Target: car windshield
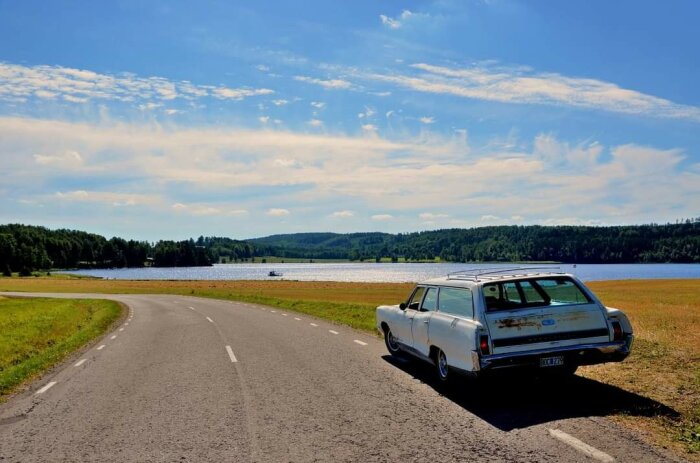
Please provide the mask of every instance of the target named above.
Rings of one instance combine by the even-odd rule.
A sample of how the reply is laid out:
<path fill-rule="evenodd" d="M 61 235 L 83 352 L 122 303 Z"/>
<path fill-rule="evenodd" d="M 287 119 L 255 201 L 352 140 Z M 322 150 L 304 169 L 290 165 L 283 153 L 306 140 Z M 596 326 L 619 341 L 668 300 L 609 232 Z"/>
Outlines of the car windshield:
<path fill-rule="evenodd" d="M 523 308 L 558 305 L 565 305 L 586 304 L 592 302 L 586 294 L 570 277 L 545 277 L 524 280 L 488 283 L 484 285 L 484 294 L 487 311 L 513 310 Z"/>

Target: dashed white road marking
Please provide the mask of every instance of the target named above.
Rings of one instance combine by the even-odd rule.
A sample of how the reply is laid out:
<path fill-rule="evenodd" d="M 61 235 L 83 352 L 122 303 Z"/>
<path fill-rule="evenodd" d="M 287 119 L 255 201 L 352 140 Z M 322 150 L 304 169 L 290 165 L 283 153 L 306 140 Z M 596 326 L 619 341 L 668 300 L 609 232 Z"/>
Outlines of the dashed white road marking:
<path fill-rule="evenodd" d="M 271 313 L 276 313 L 276 311 L 275 310 L 271 310 Z"/>
<path fill-rule="evenodd" d="M 196 308 L 190 306 L 188 307 L 189 309 L 194 311 L 195 309 Z"/>
<path fill-rule="evenodd" d="M 87 359 L 83 359 L 79 361 L 73 366 L 78 367 L 82 365 L 82 364 L 86 362 Z"/>
<path fill-rule="evenodd" d="M 113 340 L 117 338 L 117 335 L 114 335 L 109 339 Z"/>
<path fill-rule="evenodd" d="M 584 454 L 596 460 L 609 463 L 616 461 L 613 457 L 597 449 L 574 437 L 564 432 L 557 429 L 548 429 L 551 436 L 569 445 Z"/>
<path fill-rule="evenodd" d="M 230 358 L 232 363 L 237 363 L 237 359 L 234 354 L 232 349 L 231 346 L 227 345 L 226 346 L 226 350 Z"/>
<path fill-rule="evenodd" d="M 335 335 L 336 335 L 340 334 L 338 332 L 333 330 L 329 330 L 329 332 Z"/>
<path fill-rule="evenodd" d="M 98 346 L 96 350 L 101 350 L 105 347 L 107 346 L 103 344 L 104 345 L 100 345 L 99 348 Z"/>
<path fill-rule="evenodd" d="M 288 314 L 284 313 L 281 314 L 284 316 L 288 316 Z"/>
<path fill-rule="evenodd" d="M 294 316 L 294 320 L 299 321 L 301 321 L 301 318 L 295 317 Z"/>
<path fill-rule="evenodd" d="M 310 325 L 314 327 L 318 327 L 318 325 L 314 323 L 310 323 Z"/>
<path fill-rule="evenodd" d="M 53 382 L 50 382 L 46 385 L 37 391 L 35 394 L 42 394 L 52 387 L 58 382 L 54 381 L 51 381 Z"/>
<path fill-rule="evenodd" d="M 207 316 L 206 318 L 210 323 L 214 323 L 212 319 L 211 318 Z"/>
<path fill-rule="evenodd" d="M 354 342 L 360 345 L 365 346 L 367 345 L 367 343 L 359 340 L 354 340 Z"/>
<path fill-rule="evenodd" d="M 124 326 L 128 326 L 129 324 L 127 321 L 124 325 Z"/>
<path fill-rule="evenodd" d="M 119 330 L 120 332 L 124 331 L 124 328 L 120 328 Z"/>

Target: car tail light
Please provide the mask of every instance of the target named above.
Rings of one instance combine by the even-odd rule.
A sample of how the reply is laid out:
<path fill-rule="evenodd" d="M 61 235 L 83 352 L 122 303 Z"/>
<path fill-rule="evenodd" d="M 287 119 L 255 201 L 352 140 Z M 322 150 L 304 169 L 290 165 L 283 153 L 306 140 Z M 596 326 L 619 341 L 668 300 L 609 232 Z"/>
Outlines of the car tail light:
<path fill-rule="evenodd" d="M 617 321 L 612 321 L 611 323 L 613 330 L 613 340 L 615 341 L 619 341 L 623 340 L 623 331 L 619 322 Z"/>
<path fill-rule="evenodd" d="M 481 354 L 486 355 L 490 354 L 490 347 L 489 340 L 487 335 L 481 335 L 480 337 L 479 346 Z"/>

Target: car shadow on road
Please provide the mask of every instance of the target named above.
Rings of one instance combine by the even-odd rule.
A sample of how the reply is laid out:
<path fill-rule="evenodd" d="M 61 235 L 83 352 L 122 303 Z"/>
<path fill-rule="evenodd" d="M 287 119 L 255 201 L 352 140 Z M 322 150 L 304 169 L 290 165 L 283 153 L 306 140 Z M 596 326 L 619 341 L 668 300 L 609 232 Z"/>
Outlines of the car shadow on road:
<path fill-rule="evenodd" d="M 387 355 L 384 360 L 431 387 L 445 397 L 499 429 L 506 431 L 569 418 L 622 414 L 630 416 L 665 416 L 678 419 L 679 413 L 664 404 L 625 390 L 577 375 L 560 381 L 529 376 L 508 374 L 476 379 L 465 377 L 457 377 L 445 384 L 437 379 L 433 366 L 416 360 L 397 359 Z"/>

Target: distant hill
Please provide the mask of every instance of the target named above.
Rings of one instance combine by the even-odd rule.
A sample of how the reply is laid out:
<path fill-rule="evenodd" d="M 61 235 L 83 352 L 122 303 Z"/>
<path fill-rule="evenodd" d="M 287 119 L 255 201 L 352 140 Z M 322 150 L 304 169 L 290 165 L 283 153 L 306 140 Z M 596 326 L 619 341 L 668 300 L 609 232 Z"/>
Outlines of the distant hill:
<path fill-rule="evenodd" d="M 325 258 L 360 260 L 387 258 L 413 260 L 431 260 L 435 258 L 456 262 L 509 261 L 553 261 L 571 263 L 700 262 L 700 219 L 690 219 L 679 223 L 600 227 L 584 226 L 495 226 L 466 229 L 448 229 L 401 234 L 373 233 L 304 233 L 275 235 L 247 240 L 254 245 L 256 255 L 273 255 L 281 257 L 318 259 Z"/>

